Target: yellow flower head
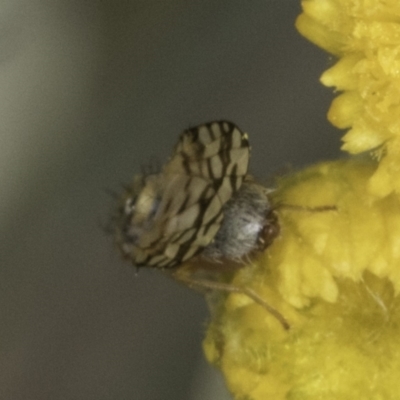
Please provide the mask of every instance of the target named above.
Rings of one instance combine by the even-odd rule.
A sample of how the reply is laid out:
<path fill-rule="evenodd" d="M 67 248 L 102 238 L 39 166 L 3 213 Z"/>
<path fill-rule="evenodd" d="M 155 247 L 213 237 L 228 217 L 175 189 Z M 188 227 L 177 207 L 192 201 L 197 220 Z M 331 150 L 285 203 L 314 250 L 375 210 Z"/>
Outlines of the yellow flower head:
<path fill-rule="evenodd" d="M 323 163 L 281 179 L 271 200 L 276 207 L 281 233 L 266 251 L 234 275 L 232 285 L 249 288 L 263 298 L 289 322 L 291 329 L 285 330 L 280 321 L 242 293 L 233 293 L 212 305 L 213 315 L 204 344 L 204 350 L 209 361 L 220 368 L 234 397 L 239 400 L 362 399 L 398 400 L 400 391 L 400 198 L 400 51 L 400 0 L 307 0 L 302 2 L 304 11 L 296 23 L 301 33 L 338 58 L 336 64 L 322 75 L 322 83 L 335 87 L 342 93 L 333 101 L 328 117 L 337 127 L 349 130 L 344 137 L 343 149 L 351 153 L 371 152 L 375 157 Z M 334 205 L 336 210 L 311 211 Z"/>
<path fill-rule="evenodd" d="M 374 399 L 397 400 L 400 392 L 400 267 L 400 201 L 395 194 L 378 200 L 366 190 L 368 181 L 376 168 L 373 162 L 357 161 L 335 161 L 314 166 L 281 180 L 273 200 L 278 204 L 293 204 L 308 207 L 336 204 L 337 210 L 315 211 L 305 208 L 278 207 L 281 234 L 267 251 L 235 275 L 233 282 L 235 286 L 250 288 L 265 299 L 286 318 L 291 327 L 287 331 L 274 316 L 242 294 L 232 294 L 219 303 L 203 344 L 207 358 L 224 373 L 228 386 L 237 399 L 255 400 L 324 399 Z"/>
<path fill-rule="evenodd" d="M 334 87 L 341 93 L 333 102 L 328 114 L 330 121 L 336 126 L 343 129 L 350 128 L 344 137 L 342 149 L 354 154 L 372 150 L 381 163 L 369 182 L 369 190 L 376 196 L 382 197 L 394 191 L 400 195 L 400 11 L 400 2 L 396 0 L 307 0 L 302 2 L 304 12 L 298 18 L 297 27 L 302 34 L 318 45 L 339 58 L 335 65 L 324 73 L 321 78 L 323 84 Z"/>

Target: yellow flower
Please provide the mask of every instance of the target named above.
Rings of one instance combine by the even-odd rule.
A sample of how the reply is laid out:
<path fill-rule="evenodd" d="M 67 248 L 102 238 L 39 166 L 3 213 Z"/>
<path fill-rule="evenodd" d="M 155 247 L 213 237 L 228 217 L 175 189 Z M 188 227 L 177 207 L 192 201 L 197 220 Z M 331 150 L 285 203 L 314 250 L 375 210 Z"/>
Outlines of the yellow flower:
<path fill-rule="evenodd" d="M 400 291 L 400 203 L 396 194 L 377 201 L 367 190 L 367 182 L 376 170 L 375 162 L 357 161 L 337 161 L 317 165 L 282 180 L 273 199 L 278 203 L 303 205 L 308 207 L 335 204 L 338 210 L 310 211 L 281 206 L 278 210 L 281 234 L 267 252 L 259 257 L 254 264 L 241 269 L 235 276 L 233 285 L 251 288 L 282 313 L 292 326 L 287 332 L 277 319 L 242 294 L 231 294 L 217 306 L 204 343 L 205 352 L 209 361 L 220 368 L 224 374 L 229 388 L 237 399 L 255 400 L 274 399 L 398 399 L 400 388 L 400 300 L 397 295 Z"/>
<path fill-rule="evenodd" d="M 354 154 L 373 150 L 380 163 L 378 168 L 369 181 L 369 191 L 379 197 L 383 197 L 394 191 L 400 195 L 400 18 L 400 2 L 396 0 L 307 0 L 302 3 L 304 12 L 297 19 L 297 27 L 304 36 L 329 52 L 339 57 L 335 65 L 322 75 L 321 80 L 324 85 L 334 87 L 342 93 L 334 100 L 328 114 L 329 119 L 336 126 L 344 129 L 351 128 L 344 137 L 342 149 Z"/>
<path fill-rule="evenodd" d="M 339 58 L 336 64 L 323 74 L 322 82 L 343 92 L 334 100 L 328 118 L 338 127 L 351 129 L 345 134 L 343 149 L 351 153 L 372 152 L 374 156 L 322 163 L 295 174 L 280 179 L 271 200 L 277 206 L 280 234 L 266 251 L 234 275 L 232 285 L 251 289 L 280 312 L 291 326 L 286 331 L 279 320 L 243 294 L 231 293 L 213 305 L 213 318 L 209 325 L 203 346 L 207 359 L 221 370 L 234 397 L 239 400 L 340 399 L 367 399 L 398 400 L 400 391 L 400 235 L 400 123 L 400 2 L 396 0 L 309 0 L 303 2 L 304 13 L 298 18 L 297 27 L 308 38 Z M 318 210 L 322 207 L 335 205 L 336 209 Z"/>

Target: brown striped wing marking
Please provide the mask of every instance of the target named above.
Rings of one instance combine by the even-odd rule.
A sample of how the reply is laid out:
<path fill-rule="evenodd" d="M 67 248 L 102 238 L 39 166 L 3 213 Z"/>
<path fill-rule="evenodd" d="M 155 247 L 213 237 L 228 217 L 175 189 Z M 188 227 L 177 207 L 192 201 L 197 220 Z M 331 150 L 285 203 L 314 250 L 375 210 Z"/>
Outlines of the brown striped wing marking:
<path fill-rule="evenodd" d="M 231 122 L 217 121 L 186 130 L 182 133 L 171 159 L 167 163 L 160 174 L 143 178 L 143 184 L 136 196 L 131 213 L 125 221 L 124 227 L 125 233 L 121 234 L 120 246 L 125 256 L 131 259 L 137 265 L 164 268 L 175 267 L 195 255 L 211 242 L 220 228 L 223 216 L 222 207 L 241 186 L 248 169 L 249 155 L 249 146 L 247 135 Z M 133 203 L 130 196 L 124 201 Z"/>

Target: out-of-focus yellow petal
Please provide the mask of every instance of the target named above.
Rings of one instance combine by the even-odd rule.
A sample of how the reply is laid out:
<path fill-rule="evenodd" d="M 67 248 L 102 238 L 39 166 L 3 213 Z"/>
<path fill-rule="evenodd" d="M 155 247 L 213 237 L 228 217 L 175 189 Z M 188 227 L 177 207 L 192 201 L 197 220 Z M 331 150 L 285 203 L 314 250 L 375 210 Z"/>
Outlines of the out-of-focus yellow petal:
<path fill-rule="evenodd" d="M 400 139 L 400 57 L 400 2 L 396 0 L 306 0 L 302 2 L 303 10 L 296 23 L 298 30 L 311 41 L 338 57 L 336 64 L 322 75 L 321 80 L 324 85 L 333 87 L 342 92 L 333 102 L 328 114 L 329 120 L 336 126 L 343 129 L 351 128 L 344 137 L 342 149 L 353 154 L 381 149 L 381 159 L 382 165 L 371 179 L 370 188 L 375 197 L 383 197 L 393 191 L 400 194 L 400 156 L 399 147 L 396 141 Z"/>

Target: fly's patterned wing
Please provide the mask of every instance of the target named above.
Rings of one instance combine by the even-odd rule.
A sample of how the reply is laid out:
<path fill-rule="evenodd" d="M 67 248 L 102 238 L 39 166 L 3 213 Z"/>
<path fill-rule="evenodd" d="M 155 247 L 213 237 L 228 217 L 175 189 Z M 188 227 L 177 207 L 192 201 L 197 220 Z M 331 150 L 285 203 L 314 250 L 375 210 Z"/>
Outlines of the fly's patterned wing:
<path fill-rule="evenodd" d="M 131 259 L 135 265 L 165 268 L 172 268 L 194 256 L 211 242 L 220 228 L 223 217 L 222 207 L 240 188 L 248 170 L 249 154 L 249 146 L 247 135 L 231 122 L 219 121 L 206 124 L 183 131 L 172 157 L 160 173 L 136 178 L 133 187 L 126 192 L 119 211 L 117 226 L 117 241 L 125 257 Z"/>

